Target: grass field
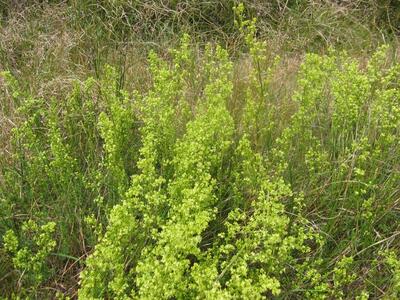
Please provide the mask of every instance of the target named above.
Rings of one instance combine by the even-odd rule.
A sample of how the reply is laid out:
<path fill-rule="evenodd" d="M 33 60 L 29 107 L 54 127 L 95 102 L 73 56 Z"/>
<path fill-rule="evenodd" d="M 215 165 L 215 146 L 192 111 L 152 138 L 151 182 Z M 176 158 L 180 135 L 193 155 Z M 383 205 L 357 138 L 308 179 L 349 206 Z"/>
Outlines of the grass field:
<path fill-rule="evenodd" d="M 399 299 L 400 293 L 400 7 L 397 0 L 296 0 L 194 1 L 128 0 L 76 1 L 0 1 L 0 299 L 391 299 Z"/>

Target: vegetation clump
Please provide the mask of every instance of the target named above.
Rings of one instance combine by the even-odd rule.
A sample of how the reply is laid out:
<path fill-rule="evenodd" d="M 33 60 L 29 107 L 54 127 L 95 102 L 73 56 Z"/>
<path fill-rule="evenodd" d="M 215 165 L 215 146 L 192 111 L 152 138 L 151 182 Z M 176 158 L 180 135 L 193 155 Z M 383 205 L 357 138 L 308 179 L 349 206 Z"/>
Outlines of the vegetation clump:
<path fill-rule="evenodd" d="M 39 49 L 37 43 L 25 47 L 43 54 L 37 65 L 19 67 L 25 55 L 8 52 L 9 40 L 0 41 L 0 126 L 0 297 L 7 299 L 309 299 L 395 299 L 400 297 L 400 67 L 394 27 L 387 25 L 385 33 L 394 40 L 357 57 L 351 48 L 344 52 L 337 43 L 303 55 L 276 54 L 263 31 L 258 29 L 267 19 L 261 15 L 261 23 L 245 16 L 257 8 L 257 2 L 237 5 L 219 18 L 233 21 L 220 30 L 236 35 L 230 42 L 239 42 L 239 48 L 213 41 L 202 45 L 196 34 L 185 34 L 167 50 L 152 49 L 142 63 L 132 60 L 133 69 L 116 53 L 128 44 L 129 24 L 137 24 L 130 10 L 147 7 L 144 1 L 105 1 L 101 4 L 74 1 L 60 4 L 34 3 L 31 8 L 67 7 L 75 21 L 76 14 L 84 14 L 83 23 L 67 23 L 68 29 L 87 34 L 88 42 L 98 41 L 93 63 L 86 74 L 77 67 L 79 60 L 93 49 L 77 43 L 65 58 L 65 76 L 74 69 L 81 74 L 62 85 L 40 73 L 32 83 L 26 81 L 32 69 L 49 68 L 47 72 L 55 72 L 58 61 L 48 61 L 58 48 Z M 272 18 L 317 9 L 306 5 L 306 1 L 283 1 L 271 1 Z M 213 3 L 192 1 L 171 2 L 161 8 L 180 12 L 185 3 L 195 11 Z M 191 29 L 200 35 L 207 26 L 203 21 L 182 13 L 181 22 L 193 22 Z M 12 22 L 12 5 L 0 9 L 4 22 Z M 391 21 L 397 13 L 390 2 L 384 1 Z M 114 52 L 101 44 L 111 40 L 119 45 Z M 25 39 L 12 41 L 22 47 Z M 318 46 L 314 39 L 307 51 Z M 376 24 L 385 23 L 380 13 Z M 94 36 L 93 24 L 100 24 Z M 50 28 L 41 28 L 43 35 Z"/>

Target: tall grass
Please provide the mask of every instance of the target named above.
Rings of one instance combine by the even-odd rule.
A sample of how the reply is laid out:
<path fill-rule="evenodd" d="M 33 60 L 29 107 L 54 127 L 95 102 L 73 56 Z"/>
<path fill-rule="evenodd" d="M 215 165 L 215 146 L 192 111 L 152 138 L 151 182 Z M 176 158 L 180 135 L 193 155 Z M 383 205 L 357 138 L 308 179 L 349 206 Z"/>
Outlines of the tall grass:
<path fill-rule="evenodd" d="M 397 6 L 391 2 L 277 1 L 265 5 L 255 0 L 231 9 L 234 3 L 188 1 L 176 2 L 112 1 L 30 2 L 2 6 L 0 98 L 0 296 L 6 298 L 56 298 L 106 299 L 110 298 L 211 299 L 397 299 L 400 295 L 400 227 L 399 220 L 400 144 L 400 67 L 396 36 Z M 258 15 L 258 22 L 246 16 Z M 389 44 L 376 47 L 383 40 Z"/>

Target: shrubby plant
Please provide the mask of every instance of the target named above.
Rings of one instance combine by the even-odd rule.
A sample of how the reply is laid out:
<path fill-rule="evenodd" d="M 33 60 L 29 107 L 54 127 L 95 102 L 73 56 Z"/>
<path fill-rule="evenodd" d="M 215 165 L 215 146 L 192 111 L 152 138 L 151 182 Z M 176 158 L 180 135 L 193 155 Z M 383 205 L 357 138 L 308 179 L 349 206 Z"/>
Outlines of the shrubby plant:
<path fill-rule="evenodd" d="M 0 159 L 0 271 L 1 293 L 10 298 L 50 298 L 77 295 L 82 299 L 353 299 L 397 298 L 399 294 L 399 194 L 400 64 L 389 57 L 391 49 L 386 46 L 379 48 L 364 65 L 346 53 L 330 50 L 323 55 L 307 53 L 297 73 L 292 96 L 283 102 L 275 98 L 274 79 L 280 67 L 280 58 L 272 58 L 266 51 L 267 46 L 258 39 L 254 20 L 245 19 L 243 5 L 235 8 L 237 30 L 246 43 L 243 56 L 247 63 L 247 77 L 238 88 L 234 75 L 234 61 L 223 47 L 210 44 L 196 52 L 188 35 L 183 35 L 179 46 L 163 56 L 150 51 L 147 62 L 150 75 L 148 89 L 129 92 L 123 88 L 120 76 L 114 67 L 108 66 L 94 78 L 75 82 L 66 99 L 35 97 L 9 73 L 2 74 L 0 95 L 6 100 L 0 112 L 5 115 L 15 112 L 6 156 Z M 290 105 L 284 118 L 281 114 L 283 105 Z M 79 284 L 72 274 L 79 274 Z M 72 288 L 64 291 L 64 283 Z"/>
<path fill-rule="evenodd" d="M 37 288 L 48 276 L 49 271 L 46 267 L 46 261 L 56 245 L 56 243 L 52 236 L 55 230 L 56 223 L 50 222 L 41 226 L 37 225 L 34 221 L 30 220 L 22 224 L 21 231 L 22 235 L 20 239 L 12 229 L 8 230 L 3 237 L 4 248 L 12 258 L 12 262 L 15 269 L 18 273 L 18 285 L 15 291 L 22 295 L 27 295 L 35 291 L 29 290 L 32 288 Z"/>

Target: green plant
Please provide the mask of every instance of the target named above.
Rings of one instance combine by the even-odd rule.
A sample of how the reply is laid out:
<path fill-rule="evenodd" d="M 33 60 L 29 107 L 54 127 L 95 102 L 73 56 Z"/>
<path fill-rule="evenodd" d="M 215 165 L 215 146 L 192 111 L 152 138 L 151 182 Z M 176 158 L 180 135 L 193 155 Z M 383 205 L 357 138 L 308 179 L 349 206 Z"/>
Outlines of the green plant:
<path fill-rule="evenodd" d="M 386 256 L 386 264 L 390 267 L 392 275 L 391 285 L 389 297 L 398 297 L 400 293 L 400 263 L 398 258 L 395 252 L 388 252 Z"/>
<path fill-rule="evenodd" d="M 56 224 L 52 222 L 39 226 L 34 221 L 30 220 L 22 224 L 21 231 L 22 235 L 20 239 L 13 230 L 8 230 L 3 237 L 4 249 L 9 252 L 12 257 L 13 266 L 18 273 L 18 277 L 17 286 L 14 287 L 16 292 L 18 291 L 21 295 L 28 294 L 29 290 L 37 288 L 39 284 L 45 280 L 48 275 L 49 270 L 46 262 L 51 252 L 55 249 L 56 243 L 52 237 L 55 231 Z"/>
<path fill-rule="evenodd" d="M 179 62 L 179 57 L 173 70 L 169 69 L 168 65 L 151 52 L 149 59 L 154 82 L 153 88 L 146 97 L 140 100 L 139 107 L 143 124 L 140 129 L 142 146 L 139 151 L 140 157 L 137 163 L 139 174 L 133 176 L 129 187 L 123 197 L 122 203 L 113 207 L 106 233 L 97 246 L 94 253 L 87 261 L 88 267 L 82 275 L 82 288 L 80 292 L 81 297 L 99 297 L 110 294 L 116 296 L 124 295 L 130 287 L 127 282 L 125 271 L 129 266 L 126 265 L 124 257 L 130 255 L 140 255 L 140 251 L 146 244 L 153 226 L 157 226 L 163 219 L 163 210 L 167 207 L 165 185 L 172 166 L 170 162 L 172 153 L 172 146 L 176 138 L 176 129 L 173 125 L 173 120 L 176 112 L 173 106 L 182 96 L 179 86 L 181 82 Z M 182 55 L 187 51 L 185 42 L 183 42 Z M 130 242 L 135 235 L 136 243 Z"/>
<path fill-rule="evenodd" d="M 385 21 L 381 12 L 387 10 L 390 22 L 395 16 L 395 8 L 366 1 L 297 1 L 275 0 L 268 3 L 250 0 L 231 9 L 231 3 L 187 1 L 111 1 L 29 2 L 27 7 L 4 13 L 0 30 L 0 69 L 0 78 L 0 298 L 21 298 L 146 299 L 369 299 L 398 298 L 399 216 L 399 190 L 400 68 L 392 25 L 376 28 Z M 389 44 L 374 50 L 375 44 L 382 36 Z M 191 34 L 184 34 L 178 44 L 176 36 L 185 30 Z"/>

